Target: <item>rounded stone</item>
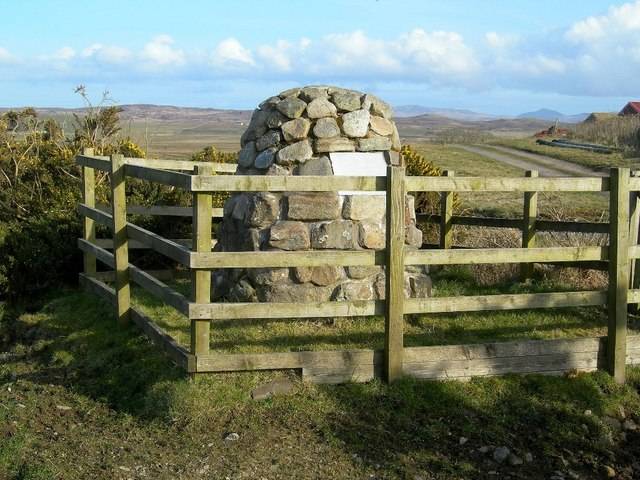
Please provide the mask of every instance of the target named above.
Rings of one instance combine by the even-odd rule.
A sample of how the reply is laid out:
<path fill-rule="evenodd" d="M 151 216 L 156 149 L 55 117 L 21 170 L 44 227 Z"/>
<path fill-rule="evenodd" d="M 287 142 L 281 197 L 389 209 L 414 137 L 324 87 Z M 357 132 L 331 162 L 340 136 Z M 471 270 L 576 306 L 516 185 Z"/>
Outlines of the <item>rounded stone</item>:
<path fill-rule="evenodd" d="M 340 129 L 335 119 L 330 117 L 318 119 L 313 129 L 313 134 L 318 138 L 328 138 L 337 137 L 340 133 Z"/>
<path fill-rule="evenodd" d="M 335 106 L 328 99 L 324 98 L 316 98 L 307 105 L 307 116 L 312 119 L 322 118 L 327 117 L 337 117 L 337 110 Z"/>
<path fill-rule="evenodd" d="M 371 130 L 379 135 L 388 136 L 393 134 L 393 123 L 387 119 L 383 117 L 372 115 L 370 119 Z"/>
<path fill-rule="evenodd" d="M 238 164 L 242 167 L 247 168 L 253 165 L 257 154 L 256 145 L 254 141 L 250 141 L 252 142 L 247 142 L 241 150 L 238 156 Z"/>
<path fill-rule="evenodd" d="M 313 86 L 305 87 L 301 90 L 300 96 L 304 101 L 310 102 L 318 98 L 327 98 L 328 96 L 327 87 Z"/>
<path fill-rule="evenodd" d="M 258 151 L 262 151 L 268 148 L 277 146 L 281 139 L 280 131 L 275 130 L 270 130 L 257 139 L 255 144 Z"/>
<path fill-rule="evenodd" d="M 312 157 L 313 153 L 309 140 L 303 140 L 283 148 L 277 152 L 277 162 L 282 165 L 289 165 L 296 162 L 302 163 Z"/>
<path fill-rule="evenodd" d="M 276 105 L 277 110 L 284 115 L 291 119 L 295 118 L 299 118 L 305 110 L 307 106 L 305 102 L 295 97 L 287 97 Z"/>
<path fill-rule="evenodd" d="M 261 152 L 256 156 L 254 164 L 256 168 L 263 169 L 268 169 L 274 163 L 275 157 L 277 150 L 274 146 Z"/>
<path fill-rule="evenodd" d="M 362 109 L 346 113 L 342 116 L 342 129 L 345 134 L 350 137 L 364 137 L 367 135 L 369 127 L 370 115 L 369 111 Z"/>
<path fill-rule="evenodd" d="M 281 128 L 284 138 L 287 142 L 291 142 L 305 139 L 308 135 L 310 128 L 310 123 L 307 119 L 301 118 L 297 118 L 282 124 Z"/>
<path fill-rule="evenodd" d="M 356 92 L 340 92 L 332 95 L 333 104 L 334 103 L 338 110 L 343 111 L 350 112 L 361 108 L 361 94 Z"/>

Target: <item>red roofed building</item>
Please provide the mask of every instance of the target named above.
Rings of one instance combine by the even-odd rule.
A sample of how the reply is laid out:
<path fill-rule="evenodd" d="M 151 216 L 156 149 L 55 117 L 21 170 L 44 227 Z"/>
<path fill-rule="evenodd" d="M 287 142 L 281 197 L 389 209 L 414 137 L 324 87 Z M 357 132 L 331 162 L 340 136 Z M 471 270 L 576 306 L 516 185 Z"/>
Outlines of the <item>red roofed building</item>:
<path fill-rule="evenodd" d="M 632 115 L 640 115 L 640 101 L 633 101 L 628 103 L 627 103 L 623 109 L 619 112 L 619 115 L 623 116 Z"/>

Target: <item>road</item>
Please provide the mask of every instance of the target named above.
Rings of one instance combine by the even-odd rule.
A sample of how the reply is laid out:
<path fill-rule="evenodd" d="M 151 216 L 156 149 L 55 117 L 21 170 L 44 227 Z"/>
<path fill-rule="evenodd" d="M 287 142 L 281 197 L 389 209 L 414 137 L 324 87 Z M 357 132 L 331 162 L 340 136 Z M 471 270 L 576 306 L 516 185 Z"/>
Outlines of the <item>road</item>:
<path fill-rule="evenodd" d="M 492 145 L 491 147 L 478 145 L 457 145 L 457 147 L 493 160 L 525 170 L 538 170 L 540 176 L 547 177 L 590 176 L 598 176 L 603 177 L 608 175 L 606 173 L 600 172 L 566 161 L 538 154 L 531 153 L 506 147 Z"/>

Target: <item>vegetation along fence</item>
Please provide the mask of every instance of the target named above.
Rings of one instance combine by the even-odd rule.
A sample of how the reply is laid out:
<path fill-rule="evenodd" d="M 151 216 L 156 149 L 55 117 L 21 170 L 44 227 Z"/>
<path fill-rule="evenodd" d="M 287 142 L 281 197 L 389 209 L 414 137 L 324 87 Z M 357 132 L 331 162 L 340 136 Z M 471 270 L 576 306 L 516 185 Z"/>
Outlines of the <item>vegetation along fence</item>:
<path fill-rule="evenodd" d="M 560 373 L 569 370 L 607 369 L 620 383 L 625 379 L 625 364 L 640 363 L 640 336 L 627 336 L 627 305 L 640 303 L 640 291 L 630 280 L 631 263 L 640 257 L 638 231 L 640 178 L 633 177 L 627 168 L 612 169 L 610 178 L 538 178 L 534 171 L 522 178 L 455 177 L 452 173 L 439 177 L 405 177 L 403 167 L 389 166 L 386 177 L 294 176 L 253 176 L 213 175 L 214 171 L 230 172 L 229 165 L 194 162 L 132 159 L 117 155 L 98 157 L 88 150 L 76 160 L 83 168 L 84 198 L 78 212 L 84 216 L 84 236 L 77 242 L 84 253 L 84 271 L 80 276 L 81 285 L 114 304 L 120 323 L 134 322 L 178 364 L 190 373 L 283 369 L 300 369 L 304 379 L 317 382 L 367 381 L 378 375 L 390 381 L 404 375 L 426 378 L 453 378 L 520 372 Z M 221 191 L 319 192 L 318 191 L 387 191 L 386 249 L 382 251 L 244 252 L 212 252 L 212 218 L 223 214 L 212 207 L 212 194 Z M 605 337 L 507 342 L 472 345 L 409 347 L 403 345 L 404 314 L 555 308 L 577 306 L 607 306 L 609 334 Z M 211 269 L 309 266 L 335 266 L 383 265 L 386 269 L 386 300 L 312 303 L 211 303 Z M 533 262 L 586 264 L 607 261 L 610 280 L 608 290 L 405 299 L 403 271 L 409 265 L 522 264 L 524 274 Z M 218 320 L 354 317 L 384 315 L 385 335 L 384 350 L 354 350 L 257 353 L 227 353 L 210 351 L 210 327 Z M 610 220 L 609 225 L 536 220 L 536 192 L 610 192 Z M 441 248 L 416 250 L 404 248 L 404 192 L 442 192 Z M 453 192 L 523 192 L 526 215 L 521 220 L 479 219 L 453 216 L 450 207 Z M 190 348 L 186 350 L 131 304 L 129 282 L 133 282 L 185 315 L 190 321 Z M 523 248 L 493 248 L 451 249 L 451 227 L 454 223 L 523 228 Z M 192 191 L 193 199 L 191 212 L 179 207 L 131 207 L 127 210 L 125 182 L 128 176 Z M 163 282 L 163 277 L 129 264 L 129 248 L 135 244 L 151 249 L 189 268 L 192 281 L 192 298 L 187 298 Z M 191 241 L 173 241 L 126 221 L 131 210 L 137 213 L 193 216 L 193 231 Z M 609 233 L 610 246 L 554 247 L 535 247 L 535 230 L 539 229 Z M 111 212 L 95 208 L 95 169 L 108 173 L 111 181 Z M 111 253 L 96 237 L 96 223 L 108 226 L 113 234 Z M 113 288 L 105 281 L 105 273 L 96 270 L 96 259 L 112 269 Z"/>

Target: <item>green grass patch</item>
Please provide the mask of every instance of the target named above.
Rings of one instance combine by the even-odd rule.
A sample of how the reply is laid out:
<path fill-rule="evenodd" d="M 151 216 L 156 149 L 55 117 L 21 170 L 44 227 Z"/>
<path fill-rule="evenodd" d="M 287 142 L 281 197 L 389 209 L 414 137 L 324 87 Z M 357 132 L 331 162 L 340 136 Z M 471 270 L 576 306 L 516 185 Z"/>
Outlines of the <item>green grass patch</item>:
<path fill-rule="evenodd" d="M 133 327 L 121 328 L 114 321 L 112 309 L 91 295 L 67 290 L 38 310 L 2 319 L 3 360 L 0 364 L 0 478 L 293 478 L 384 478 L 388 479 L 517 478 L 547 479 L 557 470 L 583 478 L 600 478 L 605 465 L 614 468 L 621 479 L 638 475 L 636 460 L 640 454 L 640 433 L 631 430 L 622 435 L 607 417 L 640 419 L 640 370 L 631 368 L 627 386 L 616 385 L 604 372 L 557 377 L 535 375 L 477 379 L 467 382 L 424 382 L 405 379 L 389 387 L 377 381 L 360 385 L 318 386 L 295 382 L 292 394 L 260 402 L 250 400 L 250 389 L 283 373 L 248 373 L 204 375 L 192 380 L 178 370 Z M 480 448 L 504 445 L 522 459 L 530 452 L 533 462 L 518 466 L 494 463 L 490 453 L 481 453 Z M 223 440 L 229 431 L 240 434 L 235 443 Z M 465 284 L 447 287 L 450 291 L 466 292 Z"/>

